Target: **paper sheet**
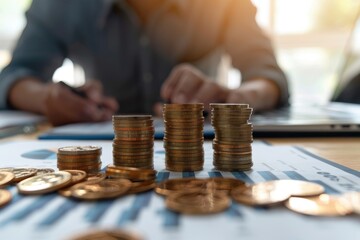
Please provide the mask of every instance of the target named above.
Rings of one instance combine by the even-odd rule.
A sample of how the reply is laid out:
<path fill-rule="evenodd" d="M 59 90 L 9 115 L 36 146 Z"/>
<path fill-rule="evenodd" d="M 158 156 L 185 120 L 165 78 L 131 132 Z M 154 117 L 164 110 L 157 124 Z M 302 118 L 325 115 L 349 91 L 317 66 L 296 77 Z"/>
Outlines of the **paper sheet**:
<path fill-rule="evenodd" d="M 0 209 L 0 227 L 1 239 L 67 239 L 75 233 L 83 232 L 89 229 L 99 229 L 119 227 L 137 232 L 146 239 L 166 240 L 171 239 L 274 239 L 355 239 L 360 236 L 359 217 L 351 216 L 336 218 L 310 217 L 294 213 L 284 207 L 268 208 L 253 208 L 235 203 L 225 212 L 208 216 L 186 216 L 169 211 L 165 207 L 163 198 L 152 192 L 128 196 L 114 200 L 95 202 L 81 202 L 64 198 L 56 194 L 52 194 L 41 196 L 24 196 L 17 194 L 16 187 L 9 187 L 14 194 L 12 203 Z M 157 181 L 178 177 L 211 177 L 218 176 L 238 178 L 250 183 L 276 179 L 299 179 L 312 181 L 323 185 L 329 194 L 337 194 L 349 191 L 360 191 L 360 173 L 310 154 L 302 149 L 291 146 L 271 146 L 259 141 L 253 142 L 253 170 L 245 172 L 222 172 L 212 169 L 212 149 L 211 142 L 205 142 L 205 163 L 203 171 L 197 172 L 174 173 L 164 170 L 164 161 L 165 157 L 162 142 L 155 142 L 154 164 L 158 172 Z M 104 167 L 112 162 L 112 141 L 25 141 L 0 144 L 0 167 L 13 167 L 20 166 L 56 168 L 56 149 L 63 146 L 78 145 L 98 145 L 103 147 L 102 161 Z"/>

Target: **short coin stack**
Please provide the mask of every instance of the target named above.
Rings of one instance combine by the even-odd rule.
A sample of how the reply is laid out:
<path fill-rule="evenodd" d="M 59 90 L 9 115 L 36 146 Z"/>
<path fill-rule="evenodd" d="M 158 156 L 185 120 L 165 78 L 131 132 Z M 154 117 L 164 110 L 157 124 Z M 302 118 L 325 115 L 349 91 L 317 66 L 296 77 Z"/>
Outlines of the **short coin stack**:
<path fill-rule="evenodd" d="M 249 108 L 249 104 L 210 104 L 211 108 L 211 122 L 215 131 L 215 137 L 213 141 L 214 156 L 213 161 L 214 166 L 219 170 L 224 171 L 245 171 L 250 170 L 253 164 L 252 161 L 252 151 L 251 144 L 253 140 L 252 133 L 253 128 L 251 123 L 248 122 L 252 113 L 252 108 Z"/>
<path fill-rule="evenodd" d="M 89 174 L 93 174 L 97 173 L 101 170 L 101 166 L 102 162 L 100 157 L 102 152 L 102 148 L 97 146 L 69 146 L 67 147 L 62 147 L 58 149 L 57 158 L 57 167 L 61 170 L 82 170 Z"/>
<path fill-rule="evenodd" d="M 203 104 L 165 104 L 163 108 L 163 116 L 165 125 L 164 138 L 164 146 L 166 154 L 166 169 L 172 171 L 199 171 L 203 169 L 204 157 L 203 143 L 204 139 L 203 134 L 203 125 L 204 121 L 203 112 L 204 107 Z"/>
<path fill-rule="evenodd" d="M 117 115 L 113 117 L 113 126 L 115 134 L 115 137 L 113 141 L 113 157 L 114 165 L 117 166 L 130 167 L 146 169 L 153 169 L 153 157 L 154 135 L 154 129 L 152 117 L 151 115 Z"/>

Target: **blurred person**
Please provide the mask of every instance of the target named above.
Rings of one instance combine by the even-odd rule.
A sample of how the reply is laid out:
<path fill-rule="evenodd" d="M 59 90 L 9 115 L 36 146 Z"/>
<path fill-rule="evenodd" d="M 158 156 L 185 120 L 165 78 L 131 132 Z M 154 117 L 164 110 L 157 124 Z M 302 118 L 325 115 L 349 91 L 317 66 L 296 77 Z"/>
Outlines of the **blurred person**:
<path fill-rule="evenodd" d="M 256 11 L 250 0 L 65 0 L 34 0 L 26 14 L 27 24 L 21 35 L 13 52 L 12 62 L 0 73 L 0 109 L 18 109 L 43 114 L 55 125 L 77 122 L 88 122 L 109 120 L 114 113 L 141 114 L 151 114 L 159 111 L 160 103 L 166 101 L 174 103 L 202 103 L 206 105 L 211 102 L 240 103 L 249 103 L 257 112 L 288 104 L 288 88 L 285 76 L 277 64 L 270 41 L 261 30 L 255 21 Z M 52 82 L 51 78 L 54 72 L 62 63 L 66 57 L 84 68 L 86 80 L 85 86 L 77 88 L 87 96 L 83 98 L 61 84 Z M 231 57 L 233 66 L 240 70 L 242 77 L 242 85 L 236 89 L 230 89 L 222 86 L 214 80 L 221 57 L 225 52 Z"/>

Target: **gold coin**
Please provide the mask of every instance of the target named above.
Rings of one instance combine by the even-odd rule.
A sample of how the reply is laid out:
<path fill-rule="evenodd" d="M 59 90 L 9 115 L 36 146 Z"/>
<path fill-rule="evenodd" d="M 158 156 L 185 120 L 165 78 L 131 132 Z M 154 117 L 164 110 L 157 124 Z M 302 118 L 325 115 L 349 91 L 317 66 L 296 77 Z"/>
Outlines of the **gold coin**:
<path fill-rule="evenodd" d="M 14 173 L 10 172 L 7 172 L 3 171 L 5 172 L 0 172 L 0 187 L 1 187 L 11 182 L 15 177 Z"/>
<path fill-rule="evenodd" d="M 280 190 L 281 191 L 287 192 L 292 196 L 305 197 L 314 196 L 322 194 L 325 190 L 324 187 L 318 184 L 310 182 L 297 180 L 277 180 L 268 182 L 270 184 L 274 184 L 276 188 Z"/>
<path fill-rule="evenodd" d="M 229 207 L 231 202 L 229 197 L 225 194 L 217 192 L 180 192 L 168 196 L 165 202 L 166 206 L 173 211 L 178 212 L 185 214 L 210 214 L 217 213 L 223 211 Z"/>
<path fill-rule="evenodd" d="M 84 180 L 86 178 L 87 174 L 85 171 L 79 170 L 62 170 L 71 174 L 71 184 L 75 184 L 80 182 Z"/>
<path fill-rule="evenodd" d="M 115 182 L 111 180 L 106 179 L 98 183 L 88 182 L 81 183 L 74 185 L 71 191 L 71 196 L 79 199 L 86 200 L 93 200 L 106 199 L 111 198 L 118 197 L 125 194 L 131 187 L 131 181 L 124 179 L 119 179 Z"/>
<path fill-rule="evenodd" d="M 19 182 L 25 179 L 33 176 L 36 175 L 37 171 L 37 169 L 35 168 L 12 168 L 11 172 L 15 175 L 14 179 L 11 181 L 15 182 Z"/>
<path fill-rule="evenodd" d="M 120 229 L 114 229 L 112 230 L 104 230 L 86 231 L 86 233 L 75 236 L 70 239 L 71 240 L 139 240 L 143 239 L 143 238 L 133 233 L 127 232 Z"/>
<path fill-rule="evenodd" d="M 150 180 L 139 182 L 132 182 L 132 184 L 131 188 L 128 192 L 128 194 L 133 194 L 148 191 L 155 188 L 156 186 L 155 180 L 153 179 L 154 180 Z"/>
<path fill-rule="evenodd" d="M 106 178 L 106 174 L 102 172 L 97 172 L 99 173 L 87 173 L 87 175 L 85 179 L 83 180 L 86 181 L 101 181 L 105 179 Z"/>
<path fill-rule="evenodd" d="M 155 192 L 161 195 L 168 196 L 177 192 L 182 191 L 186 191 L 194 189 L 197 191 L 202 188 L 206 180 L 205 179 L 189 178 L 180 178 L 176 179 L 169 179 L 161 182 L 157 184 L 157 187 L 155 188 Z"/>
<path fill-rule="evenodd" d="M 43 194 L 55 191 L 67 185 L 71 182 L 71 174 L 67 172 L 61 171 L 57 171 L 59 172 L 50 173 L 38 176 L 34 176 L 30 178 L 28 178 L 22 181 L 17 184 L 18 191 L 23 194 L 31 195 L 32 194 Z"/>
<path fill-rule="evenodd" d="M 249 108 L 249 104 L 242 104 L 238 103 L 240 104 L 234 103 L 211 103 L 209 104 L 212 110 L 213 109 L 236 109 Z"/>
<path fill-rule="evenodd" d="M 196 110 L 205 108 L 204 107 L 204 104 L 200 103 L 196 103 L 192 104 L 165 104 L 163 105 L 163 109 L 166 111 L 172 110 L 176 111 L 185 110 L 190 110 L 196 109 Z"/>
<path fill-rule="evenodd" d="M 349 203 L 340 197 L 336 196 L 332 196 L 327 194 L 322 194 L 315 197 L 306 198 L 296 197 L 291 197 L 285 204 L 286 207 L 292 211 L 307 215 L 322 216 L 341 216 L 349 214 L 353 211 Z"/>
<path fill-rule="evenodd" d="M 343 195 L 343 197 L 350 205 L 353 210 L 354 213 L 359 214 L 360 214 L 360 192 L 348 192 Z"/>
<path fill-rule="evenodd" d="M 203 164 L 188 166 L 190 165 L 180 166 L 171 165 L 166 164 L 166 169 L 170 171 L 178 172 L 191 171 L 199 171 L 203 170 Z"/>
<path fill-rule="evenodd" d="M 49 173 L 51 173 L 55 172 L 55 170 L 51 168 L 38 168 L 37 171 L 36 175 L 38 176 L 41 175 Z"/>
<path fill-rule="evenodd" d="M 4 189 L 0 189 L 0 207 L 2 207 L 11 201 L 12 197 L 10 191 Z"/>
<path fill-rule="evenodd" d="M 113 120 L 118 121 L 123 121 L 128 120 L 132 121 L 145 120 L 150 120 L 152 119 L 152 115 L 113 115 L 112 118 Z"/>
<path fill-rule="evenodd" d="M 243 204 L 255 206 L 274 205 L 286 201 L 290 196 L 289 192 L 283 191 L 279 191 L 273 183 L 263 182 L 258 184 L 241 186 L 233 189 L 231 192 L 231 197 L 238 202 Z"/>
<path fill-rule="evenodd" d="M 59 153 L 62 155 L 77 155 L 96 154 L 101 154 L 102 148 L 98 146 L 68 146 L 66 147 L 62 147 L 58 149 L 58 153 Z"/>

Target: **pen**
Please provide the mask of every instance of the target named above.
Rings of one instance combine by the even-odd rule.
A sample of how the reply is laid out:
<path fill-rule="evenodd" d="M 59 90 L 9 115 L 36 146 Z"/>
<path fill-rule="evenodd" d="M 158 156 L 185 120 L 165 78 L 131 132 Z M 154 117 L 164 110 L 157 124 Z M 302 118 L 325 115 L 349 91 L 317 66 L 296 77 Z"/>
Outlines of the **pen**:
<path fill-rule="evenodd" d="M 67 88 L 75 94 L 83 98 L 87 98 L 87 96 L 85 92 L 78 89 L 70 86 L 64 82 L 62 81 L 61 81 L 58 83 Z"/>

